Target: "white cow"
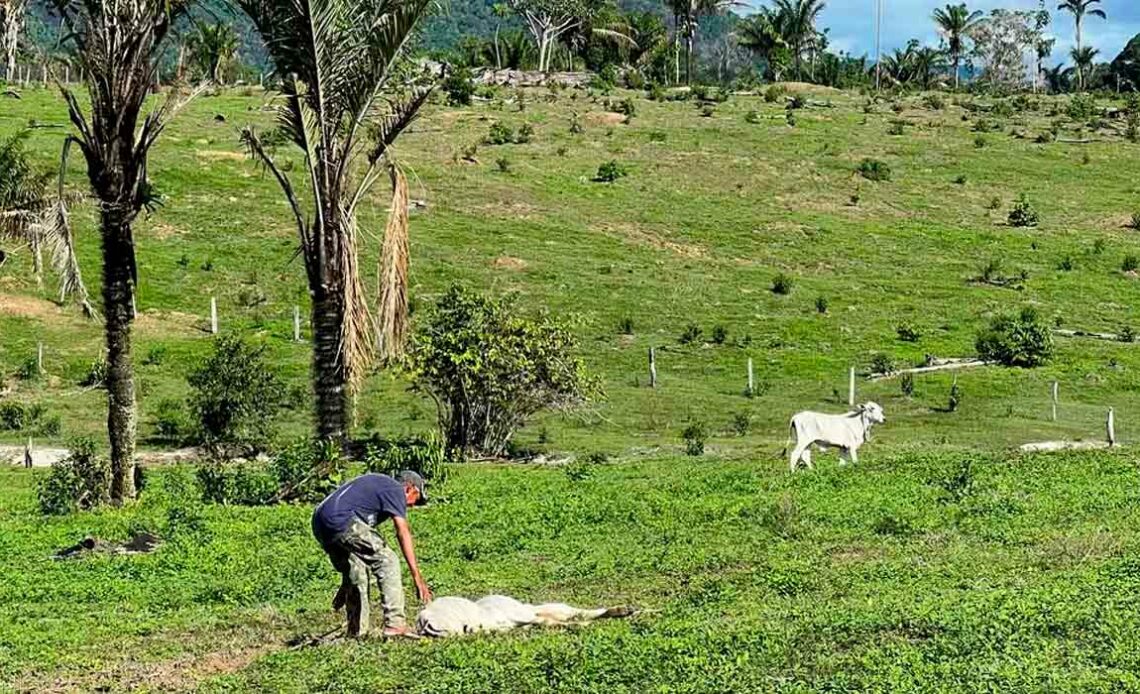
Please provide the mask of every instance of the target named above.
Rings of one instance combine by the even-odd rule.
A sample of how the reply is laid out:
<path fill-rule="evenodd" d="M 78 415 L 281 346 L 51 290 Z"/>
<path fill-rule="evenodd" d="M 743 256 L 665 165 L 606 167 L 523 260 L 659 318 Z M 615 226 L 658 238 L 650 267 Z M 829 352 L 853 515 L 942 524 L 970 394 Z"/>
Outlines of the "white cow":
<path fill-rule="evenodd" d="M 423 636 L 441 637 L 483 632 L 499 632 L 532 625 L 555 626 L 586 622 L 598 619 L 627 617 L 635 613 L 631 608 L 625 607 L 590 609 L 579 609 L 560 603 L 532 605 L 502 595 L 490 595 L 475 602 L 461 597 L 438 597 L 423 608 L 417 618 L 416 631 Z"/>
<path fill-rule="evenodd" d="M 791 470 L 795 471 L 801 460 L 808 468 L 812 468 L 810 448 L 813 444 L 823 451 L 829 447 L 840 448 L 841 464 L 849 459 L 853 463 L 857 462 L 857 449 L 868 440 L 871 427 L 875 424 L 886 422 L 883 409 L 873 401 L 858 406 L 857 410 L 840 415 L 827 414 L 808 411 L 798 413 L 791 419 L 789 445 L 791 445 L 791 438 L 795 438 L 795 446 L 792 450 L 789 461 Z"/>

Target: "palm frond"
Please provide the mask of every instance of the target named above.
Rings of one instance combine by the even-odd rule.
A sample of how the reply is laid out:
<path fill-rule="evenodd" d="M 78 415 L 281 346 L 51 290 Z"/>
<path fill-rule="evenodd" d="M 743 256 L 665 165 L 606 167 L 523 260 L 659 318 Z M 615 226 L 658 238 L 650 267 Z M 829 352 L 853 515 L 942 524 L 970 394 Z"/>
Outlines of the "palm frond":
<path fill-rule="evenodd" d="M 377 324 L 378 328 L 377 351 L 379 358 L 384 361 L 392 361 L 403 357 L 408 329 L 408 281 L 409 259 L 408 186 L 406 178 L 395 164 L 389 164 L 389 170 L 393 191 L 391 208 L 384 236 L 379 270 L 378 307 Z"/>

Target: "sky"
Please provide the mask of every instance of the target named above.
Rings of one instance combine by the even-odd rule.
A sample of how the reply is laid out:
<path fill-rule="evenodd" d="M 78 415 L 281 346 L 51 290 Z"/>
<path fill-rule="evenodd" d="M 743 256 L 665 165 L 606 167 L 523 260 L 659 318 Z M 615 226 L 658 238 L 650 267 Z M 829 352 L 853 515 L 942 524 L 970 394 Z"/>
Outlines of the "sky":
<path fill-rule="evenodd" d="M 828 0 L 817 26 L 830 29 L 830 48 L 834 51 L 847 51 L 857 56 L 865 54 L 874 59 L 875 0 Z M 948 0 L 883 0 L 882 49 L 884 53 L 904 46 L 910 38 L 918 38 L 923 44 L 937 45 L 939 40 L 931 15 L 934 9 L 945 5 Z M 1131 38 L 1140 32 L 1140 4 L 1134 0 L 1102 0 L 1101 7 L 1108 16 L 1107 20 L 1086 16 L 1082 29 L 1083 43 L 1099 49 L 1098 61 L 1110 62 Z M 1071 15 L 1056 10 L 1057 0 L 1045 3 L 1053 19 L 1047 33 L 1058 40 L 1053 54 L 1046 62 L 1046 66 L 1069 61 L 1068 53 L 1074 42 L 1074 27 Z M 975 1 L 966 3 L 970 10 L 981 10 L 987 13 L 994 8 L 1035 10 L 1039 8 L 1038 0 L 1000 0 L 989 5 Z"/>

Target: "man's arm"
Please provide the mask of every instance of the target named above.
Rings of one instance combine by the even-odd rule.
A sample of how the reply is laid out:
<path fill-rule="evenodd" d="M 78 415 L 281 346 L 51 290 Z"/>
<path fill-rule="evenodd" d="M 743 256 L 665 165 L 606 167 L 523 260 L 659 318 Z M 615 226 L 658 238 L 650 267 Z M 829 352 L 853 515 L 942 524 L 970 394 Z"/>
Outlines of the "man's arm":
<path fill-rule="evenodd" d="M 413 538 L 406 518 L 393 515 L 392 519 L 400 548 L 405 558 L 415 584 L 418 598 L 423 603 L 429 603 L 433 597 L 419 569 L 415 553 Z"/>

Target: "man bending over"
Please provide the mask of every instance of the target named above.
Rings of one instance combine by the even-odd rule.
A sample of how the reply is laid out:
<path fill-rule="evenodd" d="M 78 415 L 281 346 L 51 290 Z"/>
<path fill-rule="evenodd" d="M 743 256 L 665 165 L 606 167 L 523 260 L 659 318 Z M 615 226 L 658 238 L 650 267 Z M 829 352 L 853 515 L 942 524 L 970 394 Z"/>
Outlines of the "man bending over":
<path fill-rule="evenodd" d="M 407 507 L 425 504 L 424 479 L 414 471 L 403 471 L 394 479 L 388 475 L 369 473 L 348 481 L 336 489 L 317 506 L 312 517 L 312 533 L 328 555 L 333 566 L 341 575 L 341 585 L 333 602 L 334 610 L 346 606 L 348 636 L 363 637 L 369 632 L 369 573 L 375 574 L 381 589 L 383 614 L 383 635 L 402 636 L 411 633 L 406 624 L 405 603 L 398 558 L 374 528 L 379 524 L 391 518 L 403 554 L 414 581 L 418 599 L 425 604 L 432 600 L 432 595 L 418 568 L 411 531 L 406 519 Z"/>

